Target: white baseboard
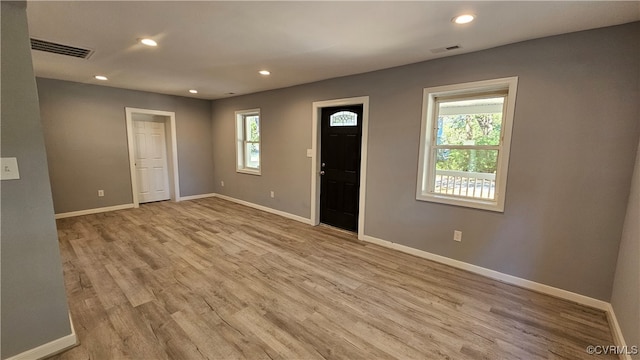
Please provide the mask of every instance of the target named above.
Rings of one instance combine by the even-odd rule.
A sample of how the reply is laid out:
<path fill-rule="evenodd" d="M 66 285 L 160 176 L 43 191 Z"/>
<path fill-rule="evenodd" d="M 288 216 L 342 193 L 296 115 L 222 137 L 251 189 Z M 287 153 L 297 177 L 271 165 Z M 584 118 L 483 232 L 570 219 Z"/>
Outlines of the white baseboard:
<path fill-rule="evenodd" d="M 246 206 L 281 216 L 287 218 L 301 222 L 310 225 L 314 225 L 310 219 L 282 211 L 270 208 L 265 206 L 252 203 L 234 198 L 224 195 L 219 194 L 215 194 L 215 198 L 216 197 L 233 202 Z"/>
<path fill-rule="evenodd" d="M 506 283 L 571 301 L 605 311 L 608 311 L 610 304 L 604 301 L 596 299 L 554 287 L 503 273 L 439 255 L 420 250 L 396 243 L 366 235 L 364 235 L 361 240 L 376 244 L 385 247 L 398 250 L 402 252 L 468 271 L 474 273 Z"/>
<path fill-rule="evenodd" d="M 46 358 L 69 349 L 77 345 L 78 340 L 70 313 L 69 318 L 71 329 L 71 334 L 65 336 L 21 353 L 8 358 L 5 360 L 36 360 Z"/>
<path fill-rule="evenodd" d="M 177 200 L 180 201 L 185 201 L 198 199 L 212 197 L 216 196 L 216 194 L 214 193 L 210 193 L 206 194 L 203 194 L 186 196 L 182 196 Z"/>
<path fill-rule="evenodd" d="M 617 345 L 619 347 L 626 348 L 627 344 L 626 343 L 621 329 L 614 310 L 611 304 L 607 303 L 607 318 L 613 335 L 614 345 Z M 620 354 L 620 360 L 632 360 L 631 356 L 628 354 Z"/>
<path fill-rule="evenodd" d="M 93 214 L 112 211 L 127 209 L 134 208 L 134 204 L 125 204 L 119 205 L 99 208 L 89 209 L 71 212 L 55 214 L 55 219 L 59 219 L 78 216 Z"/>

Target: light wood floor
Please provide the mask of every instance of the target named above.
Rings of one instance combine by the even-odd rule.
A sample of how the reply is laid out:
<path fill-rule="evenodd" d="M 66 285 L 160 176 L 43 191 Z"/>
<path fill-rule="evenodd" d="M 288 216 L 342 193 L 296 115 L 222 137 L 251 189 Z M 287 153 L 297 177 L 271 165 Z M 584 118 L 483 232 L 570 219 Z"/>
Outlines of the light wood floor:
<path fill-rule="evenodd" d="M 587 359 L 586 346 L 613 344 L 604 312 L 505 284 L 399 252 L 357 241 L 356 236 L 322 226 L 313 227 L 215 198 L 174 203 L 168 202 L 148 204 L 135 209 L 57 220 L 70 309 L 81 345 L 53 358 L 58 359 L 345 359 Z"/>

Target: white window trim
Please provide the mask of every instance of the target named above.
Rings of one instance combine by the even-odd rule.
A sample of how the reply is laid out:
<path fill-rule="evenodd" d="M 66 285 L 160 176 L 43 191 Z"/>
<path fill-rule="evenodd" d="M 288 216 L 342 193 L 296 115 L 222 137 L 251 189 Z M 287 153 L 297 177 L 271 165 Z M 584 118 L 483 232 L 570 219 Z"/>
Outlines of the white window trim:
<path fill-rule="evenodd" d="M 260 146 L 260 155 L 258 163 L 258 169 L 250 168 L 245 167 L 245 139 L 246 135 L 244 118 L 249 115 L 258 115 L 260 123 L 260 134 L 259 136 L 260 140 L 258 144 L 262 144 L 262 137 L 261 133 L 262 127 L 262 120 L 259 107 L 255 109 L 241 110 L 235 112 L 235 137 L 236 159 L 236 172 L 254 175 L 261 175 L 262 146 Z"/>
<path fill-rule="evenodd" d="M 499 212 L 504 212 L 505 197 L 514 113 L 518 78 L 514 77 L 505 78 L 426 88 L 423 92 L 423 100 L 420 147 L 416 196 L 417 200 L 474 208 Z M 498 158 L 496 181 L 496 194 L 494 200 L 488 200 L 460 197 L 434 193 L 430 191 L 430 176 L 433 176 L 431 150 L 434 128 L 435 105 L 437 97 L 464 95 L 472 95 L 480 92 L 502 91 L 508 90 L 503 119 L 501 148 Z"/>

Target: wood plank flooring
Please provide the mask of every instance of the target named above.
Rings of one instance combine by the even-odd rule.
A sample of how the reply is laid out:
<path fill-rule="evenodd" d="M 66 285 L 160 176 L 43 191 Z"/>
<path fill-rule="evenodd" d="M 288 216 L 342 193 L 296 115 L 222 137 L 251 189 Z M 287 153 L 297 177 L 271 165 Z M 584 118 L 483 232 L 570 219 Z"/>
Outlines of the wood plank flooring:
<path fill-rule="evenodd" d="M 613 341 L 604 312 L 492 280 L 477 275 L 357 240 L 354 235 L 323 226 L 313 227 L 216 198 L 209 198 L 178 203 L 166 202 L 147 204 L 139 208 L 57 220 L 68 300 L 80 345 L 53 358 L 58 359 L 443 359 L 590 359 L 584 349 L 589 345 L 610 345 Z"/>

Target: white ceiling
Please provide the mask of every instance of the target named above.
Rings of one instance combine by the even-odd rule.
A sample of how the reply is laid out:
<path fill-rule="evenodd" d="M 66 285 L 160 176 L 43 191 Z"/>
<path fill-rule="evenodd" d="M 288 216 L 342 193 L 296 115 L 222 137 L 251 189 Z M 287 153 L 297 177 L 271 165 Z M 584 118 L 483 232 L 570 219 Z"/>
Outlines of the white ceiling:
<path fill-rule="evenodd" d="M 473 2 L 394 1 L 320 2 L 213 2 L 118 1 L 46 2 L 28 1 L 27 13 L 31 37 L 94 50 L 94 54 L 87 60 L 36 51 L 32 51 L 36 76 L 206 99 L 229 97 L 228 93 L 245 94 L 413 63 L 435 58 L 476 51 L 529 39 L 631 22 L 640 20 L 640 1 Z M 469 12 L 478 16 L 472 24 L 456 25 L 450 21 L 456 15 Z M 151 37 L 160 44 L 155 48 L 146 47 L 136 42 L 141 37 Z M 462 49 L 436 54 L 430 50 L 458 44 Z M 110 77 L 108 82 L 93 79 L 97 73 Z M 267 77 L 257 74 L 260 69 L 269 69 L 272 74 Z M 200 90 L 196 96 L 188 93 L 189 88 Z"/>

